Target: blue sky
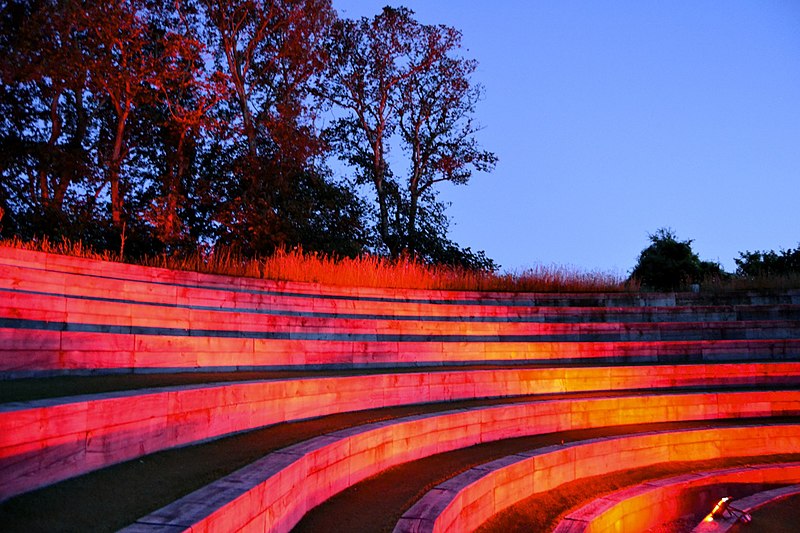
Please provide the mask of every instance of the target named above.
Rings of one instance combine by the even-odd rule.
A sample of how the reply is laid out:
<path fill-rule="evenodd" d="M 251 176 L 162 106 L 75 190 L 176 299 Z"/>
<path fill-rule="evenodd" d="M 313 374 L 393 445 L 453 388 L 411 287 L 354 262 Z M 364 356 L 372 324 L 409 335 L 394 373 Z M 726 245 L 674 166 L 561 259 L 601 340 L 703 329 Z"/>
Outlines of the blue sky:
<path fill-rule="evenodd" d="M 743 250 L 794 248 L 800 241 L 800 2 L 795 0 L 585 1 L 438 0 L 397 2 L 364 0 L 332 0 L 343 17 L 373 16 L 386 4 L 411 8 L 421 22 L 446 24 L 462 30 L 466 55 L 481 63 L 474 78 L 487 92 L 478 109 L 481 143 L 501 158 L 492 174 L 475 174 L 467 186 L 441 188 L 440 199 L 450 201 L 451 237 L 463 246 L 484 250 L 507 270 L 517 270 L 537 263 L 565 265 L 626 273 L 632 268 L 650 233 L 661 227 L 672 227 L 681 239 L 694 239 L 693 247 L 702 259 L 721 262 L 728 271 L 736 268 L 733 259 Z"/>

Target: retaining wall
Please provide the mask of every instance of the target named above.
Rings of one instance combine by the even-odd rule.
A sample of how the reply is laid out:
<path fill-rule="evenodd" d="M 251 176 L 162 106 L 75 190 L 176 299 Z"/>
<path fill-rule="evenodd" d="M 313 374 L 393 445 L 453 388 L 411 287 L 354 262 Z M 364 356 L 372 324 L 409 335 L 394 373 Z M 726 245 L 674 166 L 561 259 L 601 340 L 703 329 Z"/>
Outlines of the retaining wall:
<path fill-rule="evenodd" d="M 5 248 L 0 249 L 0 379 L 65 374 L 287 368 L 349 368 L 494 363 L 637 362 L 679 363 L 742 360 L 789 360 L 800 355 L 800 292 L 720 295 L 548 294 L 503 294 L 433 291 L 337 288 L 181 272 L 71 258 Z M 699 304 L 726 302 L 726 307 L 673 307 L 681 299 Z M 740 303 L 760 304 L 756 310 Z"/>
<path fill-rule="evenodd" d="M 550 401 L 476 408 L 383 421 L 334 432 L 281 450 L 138 521 L 136 531 L 145 530 L 149 525 L 191 527 L 193 531 L 220 530 L 233 531 L 254 525 L 267 531 L 288 531 L 313 507 L 355 483 L 392 466 L 436 454 L 481 443 L 516 437 L 602 426 L 670 421 L 736 418 L 748 415 L 750 402 L 756 408 L 751 412 L 769 416 L 798 412 L 800 396 L 775 394 L 761 396 L 752 402 L 744 396 L 690 394 L 660 396 Z M 800 436 L 800 426 L 792 426 L 792 430 L 785 434 L 778 430 L 755 431 L 749 427 L 750 439 L 776 437 L 773 454 L 792 446 L 782 441 Z M 753 447 L 753 454 L 767 453 Z M 624 464 L 621 458 L 616 462 L 598 464 Z M 576 459 L 574 454 L 561 462 Z M 723 434 L 713 433 L 714 439 Z"/>
<path fill-rule="evenodd" d="M 395 533 L 426 532 L 472 531 L 494 515 L 527 497 L 550 490 L 565 483 L 619 470 L 628 470 L 670 461 L 699 460 L 741 456 L 745 449 L 748 456 L 753 456 L 796 452 L 800 429 L 797 425 L 784 426 L 776 425 L 660 432 L 604 438 L 544 448 L 503 458 L 469 470 L 439 485 L 428 493 L 404 515 L 395 529 Z"/>
<path fill-rule="evenodd" d="M 638 533 L 700 511 L 710 511 L 720 498 L 727 496 L 737 496 L 744 490 L 752 492 L 766 485 L 800 483 L 800 463 L 779 464 L 757 465 L 720 470 L 696 472 L 668 478 L 654 480 L 603 496 L 565 516 L 552 533 Z"/>
<path fill-rule="evenodd" d="M 742 364 L 718 366 L 706 365 L 693 366 L 564 368 L 473 370 L 256 381 L 173 387 L 143 391 L 131 391 L 0 405 L 0 475 L 4 480 L 0 492 L 0 500 L 15 494 L 152 452 L 277 423 L 337 413 L 417 403 L 568 392 L 670 389 L 674 387 L 783 385 L 800 383 L 800 363 Z M 758 398 L 774 402 L 773 393 L 751 393 L 748 402 Z M 794 402 L 794 395 L 788 393 L 780 397 Z"/>

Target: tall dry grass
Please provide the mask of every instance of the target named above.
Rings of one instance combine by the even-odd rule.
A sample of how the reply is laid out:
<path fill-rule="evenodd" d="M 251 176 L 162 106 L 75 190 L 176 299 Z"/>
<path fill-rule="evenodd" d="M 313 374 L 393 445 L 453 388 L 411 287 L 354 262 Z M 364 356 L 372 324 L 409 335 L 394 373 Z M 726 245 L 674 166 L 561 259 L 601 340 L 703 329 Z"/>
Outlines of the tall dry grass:
<path fill-rule="evenodd" d="M 583 271 L 574 267 L 538 265 L 522 271 L 499 274 L 444 266 L 429 265 L 410 258 L 389 259 L 384 257 L 367 255 L 354 258 L 342 258 L 313 253 L 304 253 L 301 249 L 279 250 L 269 257 L 258 259 L 245 258 L 233 250 L 225 248 L 207 252 L 200 251 L 187 256 L 156 256 L 137 260 L 135 264 L 179 270 L 275 280 L 309 282 L 330 285 L 358 287 L 424 289 L 509 292 L 607 292 L 638 291 L 640 286 L 626 281 L 622 275 L 597 271 Z M 92 259 L 121 262 L 119 255 L 107 252 L 97 253 L 81 242 L 39 240 L 25 241 L 12 239 L 0 241 L 0 245 Z"/>
<path fill-rule="evenodd" d="M 201 251 L 185 256 L 155 256 L 137 260 L 136 264 L 178 270 L 283 281 L 309 282 L 335 286 L 504 292 L 637 292 L 641 290 L 640 284 L 619 274 L 600 271 L 588 271 L 569 266 L 551 265 L 539 265 L 516 272 L 496 273 L 425 264 L 410 258 L 391 259 L 386 257 L 366 255 L 355 258 L 342 258 L 313 253 L 304 253 L 301 249 L 279 250 L 269 257 L 257 259 L 246 258 L 231 249 L 220 248 L 212 251 Z M 800 273 L 786 276 L 766 276 L 755 278 L 732 276 L 705 279 L 701 285 L 702 292 L 727 292 L 753 290 L 784 290 L 800 288 Z M 118 254 L 95 251 L 81 242 L 9 239 L 0 242 L 0 246 L 28 249 L 83 258 L 122 262 Z"/>
<path fill-rule="evenodd" d="M 80 241 L 75 242 L 65 239 L 58 241 L 51 241 L 47 238 L 25 241 L 15 237 L 10 239 L 0 239 L 0 246 L 14 248 L 30 250 L 82 258 L 119 262 L 122 262 L 118 255 L 107 251 L 103 252 L 96 252 L 89 246 L 85 245 Z"/>
<path fill-rule="evenodd" d="M 512 292 L 587 292 L 628 290 L 624 280 L 620 276 L 599 272 L 583 272 L 573 268 L 554 266 L 540 266 L 517 273 L 506 273 L 502 274 L 436 265 L 429 265 L 410 258 L 391 259 L 375 256 L 363 256 L 355 258 L 337 258 L 316 254 L 304 254 L 298 250 L 279 252 L 263 260 L 263 277 L 269 279 L 308 281 L 334 285 L 399 288 Z"/>

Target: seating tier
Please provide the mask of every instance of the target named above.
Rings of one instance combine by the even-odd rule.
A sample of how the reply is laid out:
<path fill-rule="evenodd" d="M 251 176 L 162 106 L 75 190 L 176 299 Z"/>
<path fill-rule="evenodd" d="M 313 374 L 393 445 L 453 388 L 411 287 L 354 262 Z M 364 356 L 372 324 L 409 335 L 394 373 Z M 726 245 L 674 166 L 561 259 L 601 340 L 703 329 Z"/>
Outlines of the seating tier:
<path fill-rule="evenodd" d="M 765 486 L 800 482 L 800 462 L 751 466 L 698 472 L 647 482 L 604 496 L 569 514 L 558 525 L 552 533 L 624 533 L 645 531 L 666 522 L 675 521 L 686 515 L 697 514 L 698 502 L 704 502 L 708 511 L 723 497 L 738 496 L 738 492 L 758 490 Z"/>
<path fill-rule="evenodd" d="M 746 450 L 749 456 L 796 452 L 800 429 L 797 425 L 768 425 L 658 432 L 597 439 L 540 449 L 503 458 L 469 470 L 441 484 L 429 492 L 405 514 L 395 529 L 395 533 L 426 532 L 472 531 L 492 516 L 531 495 L 549 490 L 567 482 L 621 470 L 632 469 L 665 462 L 680 461 L 688 457 L 698 460 L 720 457 L 736 457 Z"/>
<path fill-rule="evenodd" d="M 310 508 L 363 479 L 395 465 L 450 450 L 532 434 L 630 424 L 767 417 L 748 438 L 776 438 L 775 443 L 798 442 L 792 425 L 769 424 L 768 417 L 800 415 L 800 290 L 720 293 L 607 293 L 599 294 L 481 293 L 462 291 L 352 288 L 182 272 L 75 258 L 0 247 L 0 385 L 35 377 L 34 388 L 75 375 L 102 381 L 109 374 L 216 372 L 220 380 L 145 389 L 123 386 L 117 391 L 70 396 L 0 404 L 0 501 L 25 498 L 38 488 L 162 450 L 177 448 L 281 423 L 370 409 L 467 400 L 485 404 L 358 425 L 274 452 L 254 464 L 136 522 L 131 532 L 157 524 L 166 528 L 289 530 Z M 645 451 L 643 457 L 672 460 L 676 448 L 692 454 L 729 453 L 720 440 L 734 428 L 708 429 L 707 444 L 685 444 L 681 439 L 700 430 L 673 431 L 656 438 L 673 452 Z M 256 371 L 293 371 L 292 375 L 269 379 L 235 378 Z M 584 466 L 573 446 L 561 466 L 576 473 Z M 608 450 L 626 443 L 624 435 L 612 444 L 590 444 Z M 569 477 L 553 474 L 553 483 Z"/>

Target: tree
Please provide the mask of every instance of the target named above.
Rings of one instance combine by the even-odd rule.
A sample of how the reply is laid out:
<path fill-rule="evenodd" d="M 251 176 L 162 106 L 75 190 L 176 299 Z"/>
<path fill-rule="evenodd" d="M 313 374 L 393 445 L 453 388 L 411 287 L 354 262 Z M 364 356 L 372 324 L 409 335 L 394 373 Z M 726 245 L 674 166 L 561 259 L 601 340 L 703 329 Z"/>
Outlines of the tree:
<path fill-rule="evenodd" d="M 360 21 L 340 20 L 335 23 L 329 43 L 329 74 L 324 78 L 320 93 L 324 98 L 347 113 L 345 117 L 336 121 L 330 130 L 330 138 L 343 160 L 355 168 L 358 184 L 370 183 L 374 186 L 378 207 L 378 233 L 382 242 L 392 255 L 398 255 L 401 243 L 390 230 L 389 205 L 392 188 L 397 189 L 387 164 L 388 144 L 396 126 L 396 109 L 398 105 L 397 87 L 403 77 L 409 75 L 409 70 L 420 66 L 402 65 L 402 58 L 409 48 L 412 29 L 415 25 L 411 19 L 411 12 L 405 9 L 385 8 L 382 14 L 370 21 L 364 17 Z"/>
<path fill-rule="evenodd" d="M 158 19 L 161 28 L 163 52 L 160 56 L 159 76 L 153 80 L 158 96 L 150 119 L 158 134 L 153 140 L 159 142 L 161 151 L 152 157 L 157 174 L 154 178 L 158 190 L 145 208 L 144 216 L 154 226 L 156 235 L 169 251 L 176 252 L 185 244 L 190 245 L 200 237 L 195 229 L 194 236 L 186 223 L 195 215 L 187 204 L 187 199 L 196 192 L 190 182 L 192 167 L 204 134 L 219 131 L 219 121 L 212 116 L 212 109 L 227 96 L 225 75 L 218 71 L 210 71 L 205 64 L 205 46 L 191 21 L 183 13 L 164 9 Z"/>
<path fill-rule="evenodd" d="M 420 210 L 430 210 L 428 228 L 436 227 L 437 238 L 446 239 L 446 218 L 435 214 L 442 206 L 436 199 L 435 184 L 443 181 L 466 183 L 473 170 L 488 171 L 495 165 L 495 155 L 479 148 L 474 136 L 477 130 L 471 118 L 480 95 L 480 87 L 471 85 L 469 78 L 475 68 L 475 62 L 456 56 L 462 43 L 458 30 L 444 26 L 423 25 L 412 19 L 413 12 L 407 9 L 387 7 L 373 19 L 339 20 L 334 26 L 328 46 L 330 57 L 328 73 L 317 92 L 342 114 L 329 128 L 328 137 L 340 158 L 354 168 L 358 184 L 370 184 L 374 189 L 376 201 L 376 229 L 382 245 L 393 257 L 403 253 L 419 254 L 423 247 L 419 228 Z M 389 165 L 389 152 L 393 143 L 399 144 L 407 157 L 408 169 L 406 179 L 402 181 Z"/>
<path fill-rule="evenodd" d="M 201 0 L 210 32 L 209 41 L 214 43 L 219 59 L 225 64 L 240 117 L 249 155 L 254 158 L 259 155 L 260 144 L 271 136 L 268 126 L 277 127 L 275 119 L 280 116 L 296 118 L 304 111 L 305 82 L 321 69 L 322 51 L 317 42 L 335 16 L 329 0 L 269 0 L 263 1 L 241 0 Z"/>
<path fill-rule="evenodd" d="M 80 22 L 87 35 L 87 42 L 91 52 L 87 59 L 90 75 L 89 83 L 93 90 L 105 97 L 113 110 L 113 118 L 106 126 L 108 130 L 108 146 L 102 150 L 107 183 L 110 187 L 112 220 L 115 228 L 122 230 L 126 218 L 124 210 L 126 193 L 132 186 L 121 178 L 123 164 L 130 151 L 127 141 L 129 119 L 136 108 L 150 104 L 155 96 L 153 81 L 160 73 L 158 51 L 148 29 L 146 0 L 113 1 L 91 3 L 82 13 Z"/>
<path fill-rule="evenodd" d="M 80 23 L 81 9 L 77 1 L 65 1 L 61 3 L 13 1 L 6 4 L 0 12 L 0 53 L 5 59 L 0 65 L 1 86 L 0 109 L 3 119 L 0 134 L 0 167 L 7 201 L 15 206 L 18 214 L 24 213 L 31 230 L 64 226 L 64 203 L 71 185 L 85 182 L 92 169 L 87 147 L 90 111 L 87 107 L 86 96 L 88 73 L 83 60 L 85 56 L 85 37 Z"/>
<path fill-rule="evenodd" d="M 676 290 L 691 283 L 698 283 L 710 276 L 720 277 L 724 275 L 720 265 L 716 263 L 700 260 L 697 254 L 693 252 L 691 246 L 692 240 L 680 241 L 674 231 L 668 228 L 660 228 L 655 233 L 648 236 L 651 244 L 641 252 L 636 265 L 631 273 L 631 277 L 639 280 L 645 287 L 657 290 Z"/>
<path fill-rule="evenodd" d="M 321 40 L 335 16 L 329 0 L 277 0 L 263 1 L 241 0 L 202 0 L 200 4 L 208 30 L 207 39 L 219 65 L 227 73 L 231 95 L 219 112 L 219 118 L 227 127 L 229 142 L 216 144 L 215 151 L 220 157 L 215 179 L 209 181 L 209 187 L 221 201 L 216 218 L 223 232 L 221 239 L 239 241 L 244 253 L 266 253 L 279 246 L 288 244 L 293 230 L 291 221 L 300 219 L 288 212 L 295 204 L 289 200 L 298 188 L 298 181 L 311 174 L 323 179 L 324 172 L 315 165 L 323 148 L 313 127 L 313 115 L 307 98 L 310 80 L 322 70 L 324 57 Z"/>
<path fill-rule="evenodd" d="M 493 170 L 497 160 L 493 153 L 480 149 L 475 136 L 478 130 L 472 118 L 482 88 L 470 84 L 469 79 L 477 66 L 477 61 L 447 56 L 448 51 L 460 49 L 460 35 L 455 29 L 442 26 L 422 26 L 422 40 L 414 41 L 411 48 L 412 64 L 424 64 L 426 54 L 433 52 L 429 67 L 413 72 L 400 83 L 401 104 L 399 108 L 399 128 L 403 147 L 408 153 L 410 159 L 407 184 L 409 199 L 407 226 L 405 232 L 405 248 L 413 253 L 420 250 L 417 232 L 417 218 L 420 202 L 429 193 L 431 202 L 435 201 L 435 195 L 431 194 L 436 183 L 447 181 L 458 184 L 466 184 L 474 170 L 486 172 Z"/>
<path fill-rule="evenodd" d="M 179 0 L 170 3 L 147 0 L 86 1 L 82 0 L 10 0 L 0 6 L 0 156 L 2 232 L 29 238 L 45 236 L 80 239 L 102 250 L 125 251 L 127 256 L 182 252 L 202 243 L 230 244 L 249 255 L 269 253 L 277 247 L 301 245 L 307 250 L 352 255 L 377 249 L 451 262 L 483 261 L 485 257 L 460 248 L 445 237 L 448 221 L 434 188 L 439 181 L 465 182 L 472 169 L 485 170 L 493 164 L 493 156 L 476 147 L 470 115 L 480 91 L 468 83 L 475 64 L 456 56 L 461 37 L 453 29 L 416 24 L 406 9 L 391 10 L 376 18 L 382 36 L 392 40 L 387 48 L 374 33 L 361 43 L 394 55 L 387 71 L 393 77 L 386 95 L 386 142 L 374 152 L 385 163 L 389 144 L 403 145 L 409 164 L 409 182 L 398 179 L 387 164 L 366 181 L 379 189 L 381 217 L 365 205 L 351 180 L 335 179 L 326 163 L 330 147 L 349 146 L 344 158 L 357 154 L 358 123 L 354 135 L 330 136 L 331 145 L 318 133 L 312 86 L 338 87 L 318 81 L 325 75 L 330 31 L 336 18 L 330 0 Z M 367 221 L 381 220 L 382 240 L 365 230 Z"/>
<path fill-rule="evenodd" d="M 750 278 L 774 276 L 786 276 L 800 273 L 800 245 L 795 249 L 782 250 L 779 252 L 771 251 L 739 252 L 739 258 L 733 259 L 737 265 L 737 275 Z"/>

